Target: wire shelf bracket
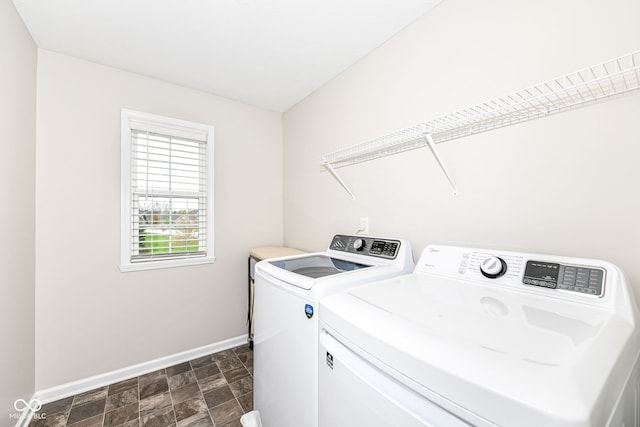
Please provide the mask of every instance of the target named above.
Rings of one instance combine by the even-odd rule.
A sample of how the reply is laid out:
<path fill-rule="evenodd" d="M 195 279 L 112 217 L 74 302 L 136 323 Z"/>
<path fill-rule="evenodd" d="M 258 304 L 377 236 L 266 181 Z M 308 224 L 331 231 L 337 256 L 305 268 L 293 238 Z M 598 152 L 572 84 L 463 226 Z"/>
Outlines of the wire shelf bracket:
<path fill-rule="evenodd" d="M 438 164 L 448 181 L 451 187 L 453 196 L 457 196 L 458 192 L 457 187 L 453 179 L 449 173 L 440 156 L 437 151 L 434 141 L 430 133 L 424 133 L 424 137 L 428 144 Z"/>
<path fill-rule="evenodd" d="M 323 165 L 332 175 L 344 189 L 347 193 L 351 196 L 352 200 L 355 200 L 355 196 L 353 193 L 337 173 L 330 163 L 325 161 Z"/>
<path fill-rule="evenodd" d="M 454 195 L 458 193 L 455 183 L 445 166 L 436 149 L 436 144 L 543 117 L 584 105 L 588 105 L 640 89 L 640 50 L 546 81 L 434 119 L 390 133 L 374 139 L 323 155 L 322 164 L 349 194 L 355 200 L 354 195 L 337 173 L 335 169 L 423 147 L 429 146 L 439 165 L 448 180 Z"/>

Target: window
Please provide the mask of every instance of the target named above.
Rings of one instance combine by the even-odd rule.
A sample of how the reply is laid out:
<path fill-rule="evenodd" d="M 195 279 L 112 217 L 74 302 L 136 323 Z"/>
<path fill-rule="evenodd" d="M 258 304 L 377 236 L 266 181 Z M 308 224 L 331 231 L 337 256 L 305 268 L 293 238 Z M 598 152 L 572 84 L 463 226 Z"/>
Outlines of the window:
<path fill-rule="evenodd" d="M 205 125 L 122 109 L 122 128 L 121 155 L 122 171 L 121 236 L 121 271 L 128 271 L 179 266 L 213 262 L 213 127 Z"/>

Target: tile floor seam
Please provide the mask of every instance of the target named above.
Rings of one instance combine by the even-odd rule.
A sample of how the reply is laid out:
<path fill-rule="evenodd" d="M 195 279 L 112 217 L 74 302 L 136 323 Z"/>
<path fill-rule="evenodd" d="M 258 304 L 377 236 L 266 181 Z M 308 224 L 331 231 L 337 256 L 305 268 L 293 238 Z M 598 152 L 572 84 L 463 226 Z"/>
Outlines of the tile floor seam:
<path fill-rule="evenodd" d="M 106 407 L 107 403 L 108 395 L 109 386 L 107 386 L 107 399 L 105 399 L 105 404 L 102 415 L 102 425 L 103 427 L 105 423 L 106 413 L 107 415 Z"/>
<path fill-rule="evenodd" d="M 213 418 L 213 416 L 204 396 L 204 392 L 200 384 L 200 380 L 196 377 L 196 383 L 204 401 L 205 401 L 205 405 L 207 408 L 207 412 L 211 421 L 213 427 L 216 427 Z M 193 372 L 193 366 L 189 361 L 190 366 Z M 195 376 L 195 371 L 194 373 L 194 378 Z"/>
<path fill-rule="evenodd" d="M 137 384 L 138 404 L 138 426 L 140 427 L 142 423 L 141 413 L 141 409 L 140 388 L 140 376 L 138 376 L 137 379 Z"/>
<path fill-rule="evenodd" d="M 169 377 L 167 370 L 165 368 L 165 373 L 167 377 L 167 386 L 169 394 L 169 399 L 170 397 L 172 407 L 172 411 L 174 415 L 175 425 L 177 427 L 178 423 L 175 403 L 174 401 L 173 394 L 172 390 L 170 386 Z"/>

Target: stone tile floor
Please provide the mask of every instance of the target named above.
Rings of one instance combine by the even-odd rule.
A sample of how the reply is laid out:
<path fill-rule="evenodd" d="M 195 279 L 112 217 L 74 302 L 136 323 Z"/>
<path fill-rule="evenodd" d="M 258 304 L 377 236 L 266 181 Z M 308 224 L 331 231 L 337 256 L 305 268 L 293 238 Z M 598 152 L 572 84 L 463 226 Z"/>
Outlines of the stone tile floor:
<path fill-rule="evenodd" d="M 244 413 L 253 410 L 253 353 L 247 344 L 196 359 L 64 399 L 46 404 L 38 411 L 46 416 L 31 422 L 30 427 L 92 427 L 96 426 L 149 427 L 175 426 L 180 427 L 230 427 L 241 426 L 239 419 Z"/>

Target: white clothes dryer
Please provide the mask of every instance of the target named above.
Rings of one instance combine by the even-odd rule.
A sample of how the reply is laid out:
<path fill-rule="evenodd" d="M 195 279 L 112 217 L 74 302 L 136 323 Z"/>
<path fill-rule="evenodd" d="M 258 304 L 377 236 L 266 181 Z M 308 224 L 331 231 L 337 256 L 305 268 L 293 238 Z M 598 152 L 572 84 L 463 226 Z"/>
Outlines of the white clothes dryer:
<path fill-rule="evenodd" d="M 342 427 L 360 425 L 371 427 L 462 426 L 573 427 L 640 426 L 640 377 L 638 363 L 640 340 L 638 308 L 625 277 L 619 268 L 605 261 L 493 250 L 433 245 L 424 250 L 412 274 L 361 286 L 326 298 L 321 304 L 319 364 L 319 417 L 321 427 Z"/>
<path fill-rule="evenodd" d="M 267 260 L 257 263 L 255 270 L 254 345 L 254 406 L 260 413 L 263 425 L 267 427 L 317 427 L 318 383 L 317 375 L 318 363 L 318 320 L 320 300 L 326 296 L 361 284 L 412 272 L 414 266 L 410 243 L 401 239 L 378 238 L 366 236 L 335 235 L 326 252 L 314 253 Z"/>

